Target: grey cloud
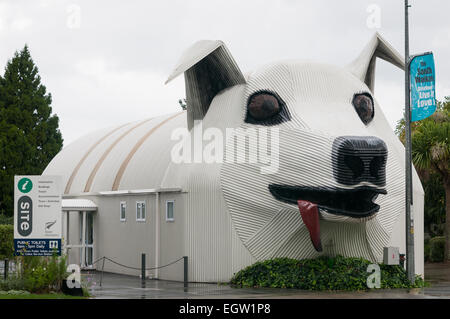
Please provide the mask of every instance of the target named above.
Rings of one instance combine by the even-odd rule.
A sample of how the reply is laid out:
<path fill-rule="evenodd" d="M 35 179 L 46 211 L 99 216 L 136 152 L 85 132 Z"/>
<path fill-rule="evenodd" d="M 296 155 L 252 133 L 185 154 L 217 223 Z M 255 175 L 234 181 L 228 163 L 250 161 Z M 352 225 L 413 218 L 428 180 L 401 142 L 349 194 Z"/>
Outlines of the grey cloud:
<path fill-rule="evenodd" d="M 379 32 L 403 55 L 403 1 L 362 1 L 358 0 L 340 1 L 251 0 L 241 1 L 198 0 L 154 1 L 89 1 L 23 0 L 0 1 L 0 67 L 28 42 L 33 57 L 39 68 L 44 83 L 54 98 L 53 109 L 61 119 L 61 127 L 66 145 L 80 136 L 98 128 L 179 110 L 178 99 L 185 95 L 182 78 L 164 87 L 164 81 L 184 49 L 198 39 L 220 39 L 226 42 L 243 71 L 248 71 L 270 62 L 282 59 L 306 59 L 345 66 L 354 59 L 375 31 Z M 412 0 L 410 20 L 411 53 L 433 50 L 436 58 L 438 88 L 449 89 L 450 76 L 443 71 L 449 69 L 450 44 L 448 14 L 450 2 L 437 0 L 425 1 Z M 375 93 L 392 125 L 402 113 L 403 73 L 388 64 L 378 63 Z M 366 10 L 371 3 L 380 7 L 381 29 L 369 29 L 365 23 L 369 14 Z M 70 14 L 68 9 L 73 3 L 81 8 L 80 28 L 70 29 L 67 24 Z M 450 94 L 445 92 L 437 92 L 439 97 Z"/>

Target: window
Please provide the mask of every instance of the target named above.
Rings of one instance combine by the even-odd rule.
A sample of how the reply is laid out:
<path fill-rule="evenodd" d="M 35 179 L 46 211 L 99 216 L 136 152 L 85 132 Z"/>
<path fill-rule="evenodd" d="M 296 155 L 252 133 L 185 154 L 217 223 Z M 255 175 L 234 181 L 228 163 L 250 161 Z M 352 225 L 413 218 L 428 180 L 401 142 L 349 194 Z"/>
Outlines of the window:
<path fill-rule="evenodd" d="M 168 200 L 170 201 L 166 201 L 166 221 L 174 221 L 174 201 L 172 200 Z"/>
<path fill-rule="evenodd" d="M 120 201 L 120 221 L 126 221 L 126 202 L 122 201 L 121 203 Z"/>
<path fill-rule="evenodd" d="M 146 217 L 146 206 L 144 201 L 139 201 L 137 202 L 136 203 L 136 221 L 145 221 Z"/>

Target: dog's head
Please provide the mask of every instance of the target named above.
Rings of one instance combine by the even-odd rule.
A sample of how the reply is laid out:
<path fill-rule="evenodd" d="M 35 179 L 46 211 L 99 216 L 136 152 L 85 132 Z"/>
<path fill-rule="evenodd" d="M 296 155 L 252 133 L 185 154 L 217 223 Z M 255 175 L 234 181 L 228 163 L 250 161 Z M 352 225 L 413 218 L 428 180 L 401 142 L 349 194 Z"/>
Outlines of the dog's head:
<path fill-rule="evenodd" d="M 359 56 L 351 65 L 344 68 L 310 62 L 288 61 L 268 65 L 244 76 L 223 43 L 219 41 L 200 41 L 187 51 L 170 79 L 184 72 L 186 81 L 188 126 L 191 130 L 196 120 L 203 120 L 203 126 L 220 128 L 226 137 L 224 161 L 221 171 L 221 187 L 235 228 L 241 240 L 255 258 L 260 259 L 278 256 L 301 258 L 317 256 L 321 253 L 360 256 L 377 261 L 388 241 L 395 221 L 402 211 L 403 180 L 401 167 L 402 155 L 397 140 L 373 95 L 375 61 L 377 56 L 403 69 L 403 59 L 377 33 Z"/>

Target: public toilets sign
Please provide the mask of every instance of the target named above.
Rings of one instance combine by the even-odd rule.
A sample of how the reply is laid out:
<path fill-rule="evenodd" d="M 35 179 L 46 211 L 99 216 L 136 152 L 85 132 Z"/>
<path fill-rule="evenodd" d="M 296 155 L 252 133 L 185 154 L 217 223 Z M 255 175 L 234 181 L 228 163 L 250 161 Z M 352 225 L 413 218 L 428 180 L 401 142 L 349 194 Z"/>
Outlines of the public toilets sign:
<path fill-rule="evenodd" d="M 15 176 L 14 185 L 14 243 L 15 255 L 30 256 L 50 256 L 56 253 L 57 255 L 61 255 L 61 233 L 62 229 L 61 206 L 61 191 L 62 182 L 60 176 Z"/>
<path fill-rule="evenodd" d="M 435 70 L 433 54 L 431 52 L 419 55 L 413 56 L 409 64 L 410 68 L 411 101 L 412 110 L 411 113 L 411 121 L 418 121 L 426 118 L 433 114 L 436 108 L 435 91 Z"/>

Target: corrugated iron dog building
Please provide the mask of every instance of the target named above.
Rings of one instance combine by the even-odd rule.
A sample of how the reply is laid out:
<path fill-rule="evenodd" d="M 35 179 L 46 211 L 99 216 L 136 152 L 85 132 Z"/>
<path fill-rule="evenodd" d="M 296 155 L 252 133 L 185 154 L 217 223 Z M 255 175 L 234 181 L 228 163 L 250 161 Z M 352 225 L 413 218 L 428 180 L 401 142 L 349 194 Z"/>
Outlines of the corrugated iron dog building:
<path fill-rule="evenodd" d="M 199 41 L 186 51 L 168 81 L 183 73 L 186 85 L 187 111 L 101 130 L 81 138 L 63 149 L 48 166 L 43 174 L 62 175 L 65 187 L 64 204 L 65 217 L 64 232 L 71 263 L 89 266 L 98 258 L 106 256 L 120 263 L 139 268 L 141 253 L 146 253 L 148 267 L 158 267 L 184 256 L 189 256 L 189 280 L 199 282 L 228 281 L 235 272 L 256 261 L 273 257 L 312 258 L 325 254 L 363 257 L 373 261 L 382 261 L 383 247 L 398 246 L 404 253 L 404 147 L 394 134 L 373 95 L 376 57 L 381 58 L 400 68 L 404 68 L 403 59 L 386 41 L 376 34 L 353 63 L 345 67 L 298 61 L 285 61 L 271 64 L 244 75 L 222 41 Z M 415 266 L 417 274 L 423 272 L 423 191 L 414 171 Z M 183 280 L 183 266 L 181 262 L 148 273 L 161 279 Z M 105 271 L 139 275 L 137 271 L 106 262 Z M 200 158 L 207 152 L 220 161 Z M 184 131 L 189 133 L 188 138 L 182 138 Z M 269 152 L 260 152 L 263 145 Z M 213 140 L 222 135 L 223 141 Z"/>

